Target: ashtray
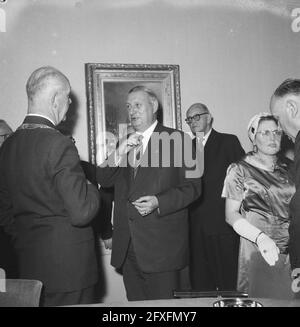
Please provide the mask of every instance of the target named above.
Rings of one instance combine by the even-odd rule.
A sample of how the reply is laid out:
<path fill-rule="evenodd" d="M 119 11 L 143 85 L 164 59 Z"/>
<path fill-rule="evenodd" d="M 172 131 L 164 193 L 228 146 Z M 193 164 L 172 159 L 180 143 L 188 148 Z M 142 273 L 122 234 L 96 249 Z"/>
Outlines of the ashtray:
<path fill-rule="evenodd" d="M 229 298 L 227 299 L 222 299 L 217 301 L 213 303 L 213 307 L 262 307 L 264 306 L 260 303 L 259 302 L 248 299 L 236 298 Z"/>

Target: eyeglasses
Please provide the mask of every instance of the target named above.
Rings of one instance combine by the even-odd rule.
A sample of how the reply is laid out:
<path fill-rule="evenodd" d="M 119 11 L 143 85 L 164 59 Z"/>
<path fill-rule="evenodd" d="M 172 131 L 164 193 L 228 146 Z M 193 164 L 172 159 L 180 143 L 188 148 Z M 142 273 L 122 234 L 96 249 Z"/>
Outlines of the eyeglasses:
<path fill-rule="evenodd" d="M 205 115 L 209 113 L 203 113 L 201 114 L 196 114 L 193 116 L 187 117 L 185 120 L 187 124 L 191 124 L 193 120 L 198 121 L 199 121 L 202 115 Z"/>
<path fill-rule="evenodd" d="M 271 134 L 276 137 L 281 137 L 283 133 L 282 130 L 272 130 L 274 131 L 269 130 L 265 130 L 263 131 L 257 132 L 257 134 L 261 134 L 262 137 L 266 137 L 266 138 L 271 136 Z"/>

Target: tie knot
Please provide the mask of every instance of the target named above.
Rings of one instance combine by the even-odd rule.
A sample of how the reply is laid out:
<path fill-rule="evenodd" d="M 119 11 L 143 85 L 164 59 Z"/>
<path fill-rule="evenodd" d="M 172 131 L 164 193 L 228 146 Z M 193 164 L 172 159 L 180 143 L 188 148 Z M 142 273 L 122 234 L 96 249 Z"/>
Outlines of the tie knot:
<path fill-rule="evenodd" d="M 204 137 L 203 133 L 196 133 L 196 139 L 198 143 L 202 143 L 203 144 L 205 140 Z"/>

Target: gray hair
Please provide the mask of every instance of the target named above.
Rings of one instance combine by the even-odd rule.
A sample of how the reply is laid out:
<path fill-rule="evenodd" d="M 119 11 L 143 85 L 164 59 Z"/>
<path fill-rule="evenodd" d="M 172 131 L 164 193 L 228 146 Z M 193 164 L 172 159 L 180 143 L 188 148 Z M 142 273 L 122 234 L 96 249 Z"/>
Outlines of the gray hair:
<path fill-rule="evenodd" d="M 300 95 L 300 79 L 286 79 L 282 84 L 278 86 L 274 93 L 274 96 L 279 97 L 284 97 L 284 96 L 289 94 Z"/>
<path fill-rule="evenodd" d="M 200 103 L 196 103 L 192 104 L 188 110 L 194 108 L 192 109 L 197 108 L 202 109 L 206 112 L 210 114 L 210 112 L 208 108 L 205 104 L 198 102 Z"/>
<path fill-rule="evenodd" d="M 127 93 L 130 94 L 136 92 L 142 91 L 143 92 L 147 93 L 151 101 L 151 102 L 155 102 L 159 103 L 159 101 L 155 93 L 150 89 L 142 85 L 139 85 L 134 87 Z"/>
<path fill-rule="evenodd" d="M 42 91 L 48 87 L 50 83 L 56 84 L 64 82 L 69 84 L 69 81 L 65 75 L 55 68 L 50 66 L 47 66 L 39 68 L 32 73 L 28 80 L 26 85 L 26 89 L 27 95 L 29 100 L 32 101 L 37 94 Z"/>

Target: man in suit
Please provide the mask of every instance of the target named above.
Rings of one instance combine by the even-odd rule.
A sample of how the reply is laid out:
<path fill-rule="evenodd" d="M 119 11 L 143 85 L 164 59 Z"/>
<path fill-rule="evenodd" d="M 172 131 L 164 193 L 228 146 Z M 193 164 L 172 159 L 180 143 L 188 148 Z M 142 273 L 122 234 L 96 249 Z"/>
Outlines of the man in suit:
<path fill-rule="evenodd" d="M 93 232 L 89 224 L 98 211 L 99 201 L 97 189 L 93 185 L 88 184 L 81 167 L 78 153 L 74 144 L 69 138 L 61 134 L 55 127 L 64 119 L 71 101 L 69 97 L 70 91 L 70 85 L 68 80 L 61 72 L 51 67 L 42 67 L 33 72 L 27 82 L 26 88 L 28 99 L 28 113 L 23 123 L 12 136 L 7 139 L 0 150 L 0 224 L 5 226 L 13 237 L 14 245 L 18 259 L 19 277 L 26 279 L 36 279 L 42 281 L 44 288 L 43 305 L 47 306 L 89 303 L 93 301 L 93 289 L 98 277 Z"/>
<path fill-rule="evenodd" d="M 122 268 L 123 278 L 128 300 L 145 300 L 169 298 L 173 298 L 173 290 L 179 287 L 179 273 L 188 263 L 188 217 L 187 206 L 201 194 L 200 173 L 192 178 L 187 177 L 187 169 L 183 164 L 175 166 L 175 158 L 183 144 L 172 142 L 163 148 L 162 142 L 155 143 L 163 135 L 168 138 L 172 135 L 182 140 L 185 136 L 182 132 L 163 126 L 157 122 L 158 99 L 153 91 L 143 86 L 135 86 L 129 93 L 127 99 L 127 109 L 131 124 L 135 132 L 119 142 L 119 147 L 97 171 L 98 180 L 102 186 L 114 186 L 115 194 L 114 198 L 115 202 L 114 214 L 111 264 L 117 268 Z M 168 153 L 166 160 L 170 159 L 170 164 L 164 164 L 162 156 Z"/>
<path fill-rule="evenodd" d="M 90 181 L 94 185 L 97 187 L 99 194 L 99 198 L 101 210 L 100 210 L 95 218 L 92 222 L 92 225 L 97 236 L 101 235 L 100 236 L 103 241 L 106 248 L 111 250 L 112 246 L 112 226 L 111 222 L 113 203 L 113 188 L 104 188 L 102 187 L 98 188 L 98 184 L 96 178 L 96 172 L 97 166 L 92 164 L 89 162 L 81 160 L 81 166 L 84 172 L 86 179 Z"/>
<path fill-rule="evenodd" d="M 190 219 L 190 273 L 191 285 L 193 289 L 201 291 L 232 290 L 236 289 L 239 237 L 225 221 L 225 201 L 221 197 L 223 185 L 228 165 L 238 160 L 245 154 L 237 137 L 229 134 L 219 133 L 212 128 L 213 120 L 212 116 L 207 107 L 201 103 L 195 103 L 187 110 L 186 117 L 186 121 L 194 135 L 197 133 L 203 133 L 203 138 L 199 140 L 195 137 L 194 142 L 202 142 L 204 149 L 204 171 L 202 179 L 202 193 L 199 199 L 192 204 L 189 209 Z"/>
<path fill-rule="evenodd" d="M 293 197 L 290 203 L 291 222 L 289 228 L 290 241 L 289 242 L 289 252 L 292 269 L 295 269 L 294 273 L 295 277 L 299 273 L 300 263 L 300 132 L 300 79 L 287 79 L 279 85 L 272 96 L 270 104 L 270 109 L 273 115 L 277 116 L 283 130 L 286 134 L 295 144 L 294 153 L 294 164 L 293 175 L 296 188 L 296 192 Z"/>
<path fill-rule="evenodd" d="M 81 167 L 87 180 L 97 188 L 99 193 L 99 202 L 101 210 L 99 210 L 97 214 L 93 220 L 91 224 L 94 230 L 96 239 L 100 236 L 103 241 L 106 248 L 111 250 L 112 244 L 112 226 L 111 222 L 113 202 L 113 188 L 107 188 L 99 187 L 99 184 L 97 183 L 96 174 L 97 166 L 87 161 L 80 160 Z M 67 127 L 67 119 L 61 123 L 57 128 L 62 134 L 70 138 L 76 146 L 76 141 L 72 135 L 70 128 Z M 96 248 L 98 247 L 97 240 L 96 242 Z M 98 253 L 97 257 L 102 254 Z"/>

